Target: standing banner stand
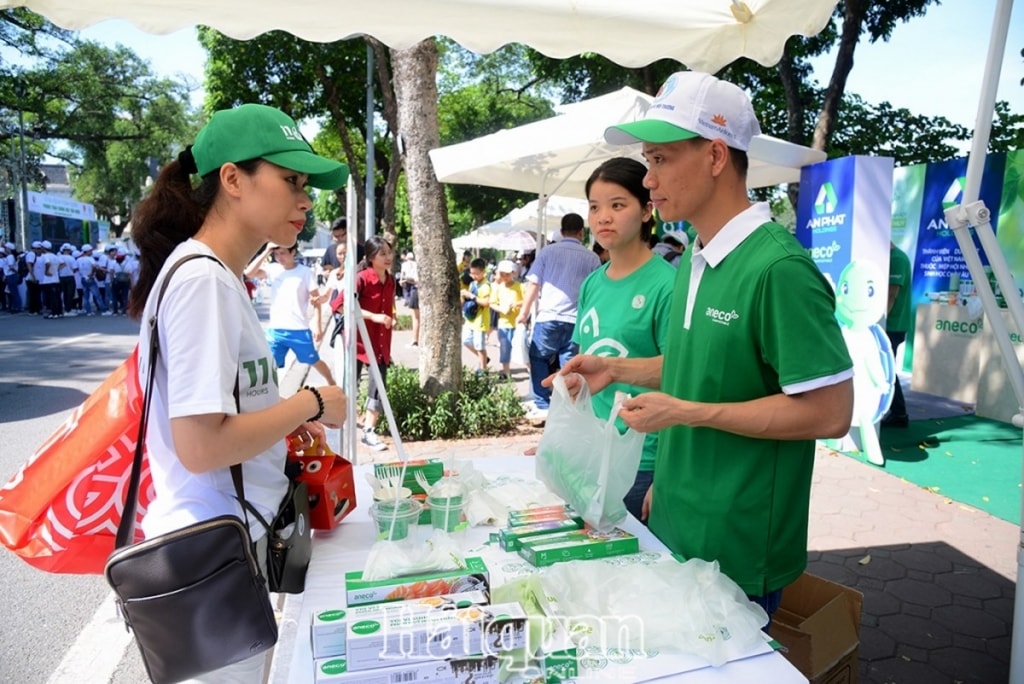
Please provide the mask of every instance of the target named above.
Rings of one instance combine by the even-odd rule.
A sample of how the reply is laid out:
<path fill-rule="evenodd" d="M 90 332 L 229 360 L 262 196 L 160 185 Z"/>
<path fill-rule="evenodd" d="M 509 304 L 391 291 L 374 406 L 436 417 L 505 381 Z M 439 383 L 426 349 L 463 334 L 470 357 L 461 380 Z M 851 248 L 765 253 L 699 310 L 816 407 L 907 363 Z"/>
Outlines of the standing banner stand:
<path fill-rule="evenodd" d="M 885 332 L 887 304 L 893 173 L 892 158 L 856 156 L 834 159 L 802 169 L 797 217 L 796 236 L 836 291 L 836 315 L 854 365 L 855 406 L 851 433 L 841 440 L 828 440 L 828 446 L 838 450 L 858 449 L 875 465 L 885 464 L 878 438 L 878 423 L 888 410 L 897 378 L 894 355 Z"/>

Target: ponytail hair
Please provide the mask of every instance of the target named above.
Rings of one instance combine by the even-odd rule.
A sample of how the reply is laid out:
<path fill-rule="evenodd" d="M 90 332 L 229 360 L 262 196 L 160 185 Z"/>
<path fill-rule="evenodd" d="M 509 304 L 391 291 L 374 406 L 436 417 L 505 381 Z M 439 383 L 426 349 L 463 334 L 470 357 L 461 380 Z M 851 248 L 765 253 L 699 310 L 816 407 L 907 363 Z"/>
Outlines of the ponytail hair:
<path fill-rule="evenodd" d="M 163 167 L 149 195 L 139 204 L 132 217 L 132 238 L 140 253 L 140 264 L 138 281 L 131 289 L 128 302 L 128 314 L 135 319 L 141 318 L 146 302 L 159 273 L 168 257 L 177 246 L 197 233 L 220 190 L 220 178 L 219 169 L 204 176 L 196 189 L 192 187 L 191 175 L 197 173 L 196 163 L 189 146 L 175 160 Z M 253 173 L 261 160 L 252 160 L 235 164 L 246 173 Z"/>

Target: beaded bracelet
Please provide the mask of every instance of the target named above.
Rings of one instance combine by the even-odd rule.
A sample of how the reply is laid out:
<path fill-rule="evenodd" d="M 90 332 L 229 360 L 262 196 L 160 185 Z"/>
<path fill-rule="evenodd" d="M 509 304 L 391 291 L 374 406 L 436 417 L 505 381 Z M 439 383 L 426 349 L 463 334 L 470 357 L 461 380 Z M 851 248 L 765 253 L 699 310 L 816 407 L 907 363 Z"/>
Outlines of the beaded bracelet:
<path fill-rule="evenodd" d="M 305 422 L 314 422 L 320 420 L 324 414 L 325 408 L 324 400 L 319 392 L 316 388 L 307 385 L 302 388 L 308 390 L 315 396 L 318 404 L 318 412 L 312 417 Z"/>

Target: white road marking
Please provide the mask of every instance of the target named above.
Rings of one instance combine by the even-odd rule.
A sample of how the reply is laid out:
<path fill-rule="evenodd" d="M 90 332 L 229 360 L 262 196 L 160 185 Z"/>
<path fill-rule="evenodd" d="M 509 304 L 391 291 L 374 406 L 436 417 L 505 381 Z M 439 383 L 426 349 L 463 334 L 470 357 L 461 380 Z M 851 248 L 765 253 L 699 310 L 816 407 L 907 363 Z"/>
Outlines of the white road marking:
<path fill-rule="evenodd" d="M 132 635 L 127 630 L 115 607 L 114 595 L 112 591 L 100 605 L 90 622 L 85 626 L 50 677 L 47 684 L 61 684 L 74 681 L 81 681 L 88 673 L 89 681 L 98 682 L 110 682 L 125 653 L 125 649 L 132 640 Z"/>
<path fill-rule="evenodd" d="M 83 341 L 89 338 L 95 337 L 99 337 L 101 333 L 95 332 L 80 336 L 71 338 L 66 338 L 52 344 L 47 345 L 36 350 L 37 352 L 50 350 L 58 347 Z"/>

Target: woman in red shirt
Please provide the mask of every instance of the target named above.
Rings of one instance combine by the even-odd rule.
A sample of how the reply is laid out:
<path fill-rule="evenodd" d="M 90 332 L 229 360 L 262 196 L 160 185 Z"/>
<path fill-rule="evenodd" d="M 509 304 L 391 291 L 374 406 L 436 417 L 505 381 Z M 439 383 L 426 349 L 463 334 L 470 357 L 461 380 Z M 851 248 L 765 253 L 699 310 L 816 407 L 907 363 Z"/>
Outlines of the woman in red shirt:
<path fill-rule="evenodd" d="M 391 272 L 394 254 L 391 246 L 383 237 L 375 236 L 365 241 L 364 258 L 355 279 L 356 296 L 370 340 L 370 350 L 366 348 L 361 337 L 356 334 L 357 384 L 365 366 L 370 363 L 370 353 L 376 359 L 382 378 L 386 377 L 386 371 L 391 362 L 392 329 L 396 322 L 395 298 L 396 286 L 395 279 Z M 363 430 L 360 441 L 376 451 L 386 450 L 387 446 L 379 440 L 375 430 L 383 405 L 380 398 L 382 390 L 377 384 L 371 372 L 368 383 L 368 394 L 363 421 Z M 343 296 L 340 292 L 331 307 L 340 312 Z"/>

